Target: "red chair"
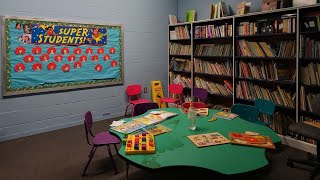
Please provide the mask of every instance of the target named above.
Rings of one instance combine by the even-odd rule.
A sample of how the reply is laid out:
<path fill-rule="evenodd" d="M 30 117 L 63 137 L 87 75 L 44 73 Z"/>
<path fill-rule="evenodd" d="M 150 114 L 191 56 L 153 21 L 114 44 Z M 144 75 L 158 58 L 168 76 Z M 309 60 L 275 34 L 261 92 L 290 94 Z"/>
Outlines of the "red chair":
<path fill-rule="evenodd" d="M 166 107 L 167 105 L 167 103 L 172 103 L 176 104 L 176 107 L 178 107 L 178 104 L 180 100 L 180 95 L 182 94 L 183 90 L 183 86 L 179 84 L 170 84 L 169 87 L 169 97 L 167 98 L 160 98 L 160 108 L 163 102 L 166 103 Z M 177 99 L 176 97 L 177 95 Z"/>
<path fill-rule="evenodd" d="M 89 159 L 82 173 L 82 177 L 86 175 L 86 171 L 95 153 L 97 148 L 101 146 L 107 146 L 108 152 L 114 168 L 116 173 L 117 173 L 117 169 L 113 160 L 113 155 L 111 154 L 110 145 L 113 144 L 116 150 L 118 156 L 118 150 L 116 146 L 116 144 L 120 144 L 120 140 L 116 137 L 110 134 L 108 133 L 110 132 L 103 132 L 93 135 L 92 131 L 91 130 L 93 122 L 92 119 L 92 114 L 89 110 L 85 115 L 85 118 L 84 123 L 86 136 L 87 142 L 92 148 L 89 155 Z M 88 137 L 89 132 L 92 137 L 92 141 L 91 143 L 89 136 Z"/>
<path fill-rule="evenodd" d="M 194 109 L 195 107 L 196 109 L 199 108 L 207 108 L 207 105 L 205 103 L 201 102 L 193 102 Z M 182 106 L 182 108 L 188 110 L 190 106 L 190 104 L 188 101 L 187 103 L 183 103 Z"/>
<path fill-rule="evenodd" d="M 132 85 L 128 85 L 126 89 L 126 92 L 128 96 L 128 104 L 127 104 L 124 116 L 126 116 L 127 110 L 129 105 L 130 106 L 131 104 L 131 113 L 133 117 L 134 115 L 134 106 L 137 104 L 143 103 L 147 103 L 151 101 L 147 99 L 142 99 L 140 98 L 141 90 L 141 85 L 137 84 L 130 84 Z"/>

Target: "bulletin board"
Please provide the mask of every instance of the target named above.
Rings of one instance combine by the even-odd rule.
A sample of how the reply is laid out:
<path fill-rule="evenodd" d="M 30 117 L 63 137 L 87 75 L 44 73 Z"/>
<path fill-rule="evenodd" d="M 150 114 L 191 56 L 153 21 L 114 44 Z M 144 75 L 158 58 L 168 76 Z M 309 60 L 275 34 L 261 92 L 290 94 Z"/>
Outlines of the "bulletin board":
<path fill-rule="evenodd" d="M 83 23 L 74 23 L 59 21 L 32 19 L 26 19 L 14 17 L 1 17 L 2 45 L 3 54 L 2 63 L 2 80 L 3 96 L 7 96 L 38 93 L 43 92 L 67 90 L 103 86 L 123 84 L 123 25 L 114 25 Z"/>

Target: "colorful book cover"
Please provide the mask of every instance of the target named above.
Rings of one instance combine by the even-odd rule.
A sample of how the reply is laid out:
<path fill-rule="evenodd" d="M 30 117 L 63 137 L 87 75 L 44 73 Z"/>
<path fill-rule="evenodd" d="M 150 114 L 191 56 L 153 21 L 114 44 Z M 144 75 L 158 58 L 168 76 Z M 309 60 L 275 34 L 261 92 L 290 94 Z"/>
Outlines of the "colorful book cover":
<path fill-rule="evenodd" d="M 264 148 L 272 149 L 276 149 L 270 138 L 268 136 L 258 135 L 251 135 L 244 133 L 231 132 L 229 133 L 230 141 L 233 144 L 237 144 L 242 145 L 259 147 Z"/>
<path fill-rule="evenodd" d="M 219 118 L 230 120 L 234 119 L 234 118 L 238 117 L 238 115 L 233 113 L 223 111 L 216 113 L 214 116 L 214 117 Z"/>
<path fill-rule="evenodd" d="M 111 128 L 114 130 L 121 133 L 130 133 L 140 129 L 146 126 L 146 124 L 141 123 L 137 121 L 132 121 L 128 122 L 118 126 Z"/>
<path fill-rule="evenodd" d="M 152 134 L 155 136 L 161 134 L 172 131 L 172 129 L 160 124 L 156 124 L 158 125 L 152 125 L 147 127 L 146 129 L 147 133 Z"/>

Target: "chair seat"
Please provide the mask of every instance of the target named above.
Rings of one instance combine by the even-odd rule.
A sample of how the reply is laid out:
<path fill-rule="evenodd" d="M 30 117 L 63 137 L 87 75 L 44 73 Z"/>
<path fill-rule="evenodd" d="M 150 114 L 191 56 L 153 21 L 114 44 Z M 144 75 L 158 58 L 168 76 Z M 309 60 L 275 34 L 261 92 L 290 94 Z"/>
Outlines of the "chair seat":
<path fill-rule="evenodd" d="M 179 101 L 179 99 L 169 98 L 161 98 L 160 101 L 163 102 L 170 103 L 174 103 Z"/>
<path fill-rule="evenodd" d="M 135 105 L 138 104 L 143 103 L 147 103 L 151 101 L 147 99 L 140 99 L 138 100 L 134 100 L 130 101 L 130 103 Z"/>
<path fill-rule="evenodd" d="M 313 139 L 317 141 L 320 141 L 320 128 L 315 127 L 311 125 L 307 124 L 303 122 L 298 122 L 300 123 L 295 123 L 290 125 L 289 128 L 289 130 L 293 132 L 306 137 L 309 138 Z"/>
<path fill-rule="evenodd" d="M 120 143 L 120 140 L 116 137 L 107 132 L 102 132 L 97 134 L 96 134 L 94 138 L 93 139 L 93 145 L 98 145 L 115 144 Z"/>

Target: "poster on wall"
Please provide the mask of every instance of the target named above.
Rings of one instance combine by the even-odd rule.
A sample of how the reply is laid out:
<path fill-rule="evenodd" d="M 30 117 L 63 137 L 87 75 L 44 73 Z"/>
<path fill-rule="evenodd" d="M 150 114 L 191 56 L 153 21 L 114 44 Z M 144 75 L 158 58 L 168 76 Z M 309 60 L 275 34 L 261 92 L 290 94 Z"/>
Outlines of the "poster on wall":
<path fill-rule="evenodd" d="M 58 21 L 52 21 L 33 19 L 27 19 L 12 17 L 1 17 L 2 30 L 3 56 L 2 62 L 3 84 L 3 96 L 7 96 L 73 89 L 123 84 L 123 27 L 120 25 L 111 25 L 79 23 L 74 23 Z"/>

